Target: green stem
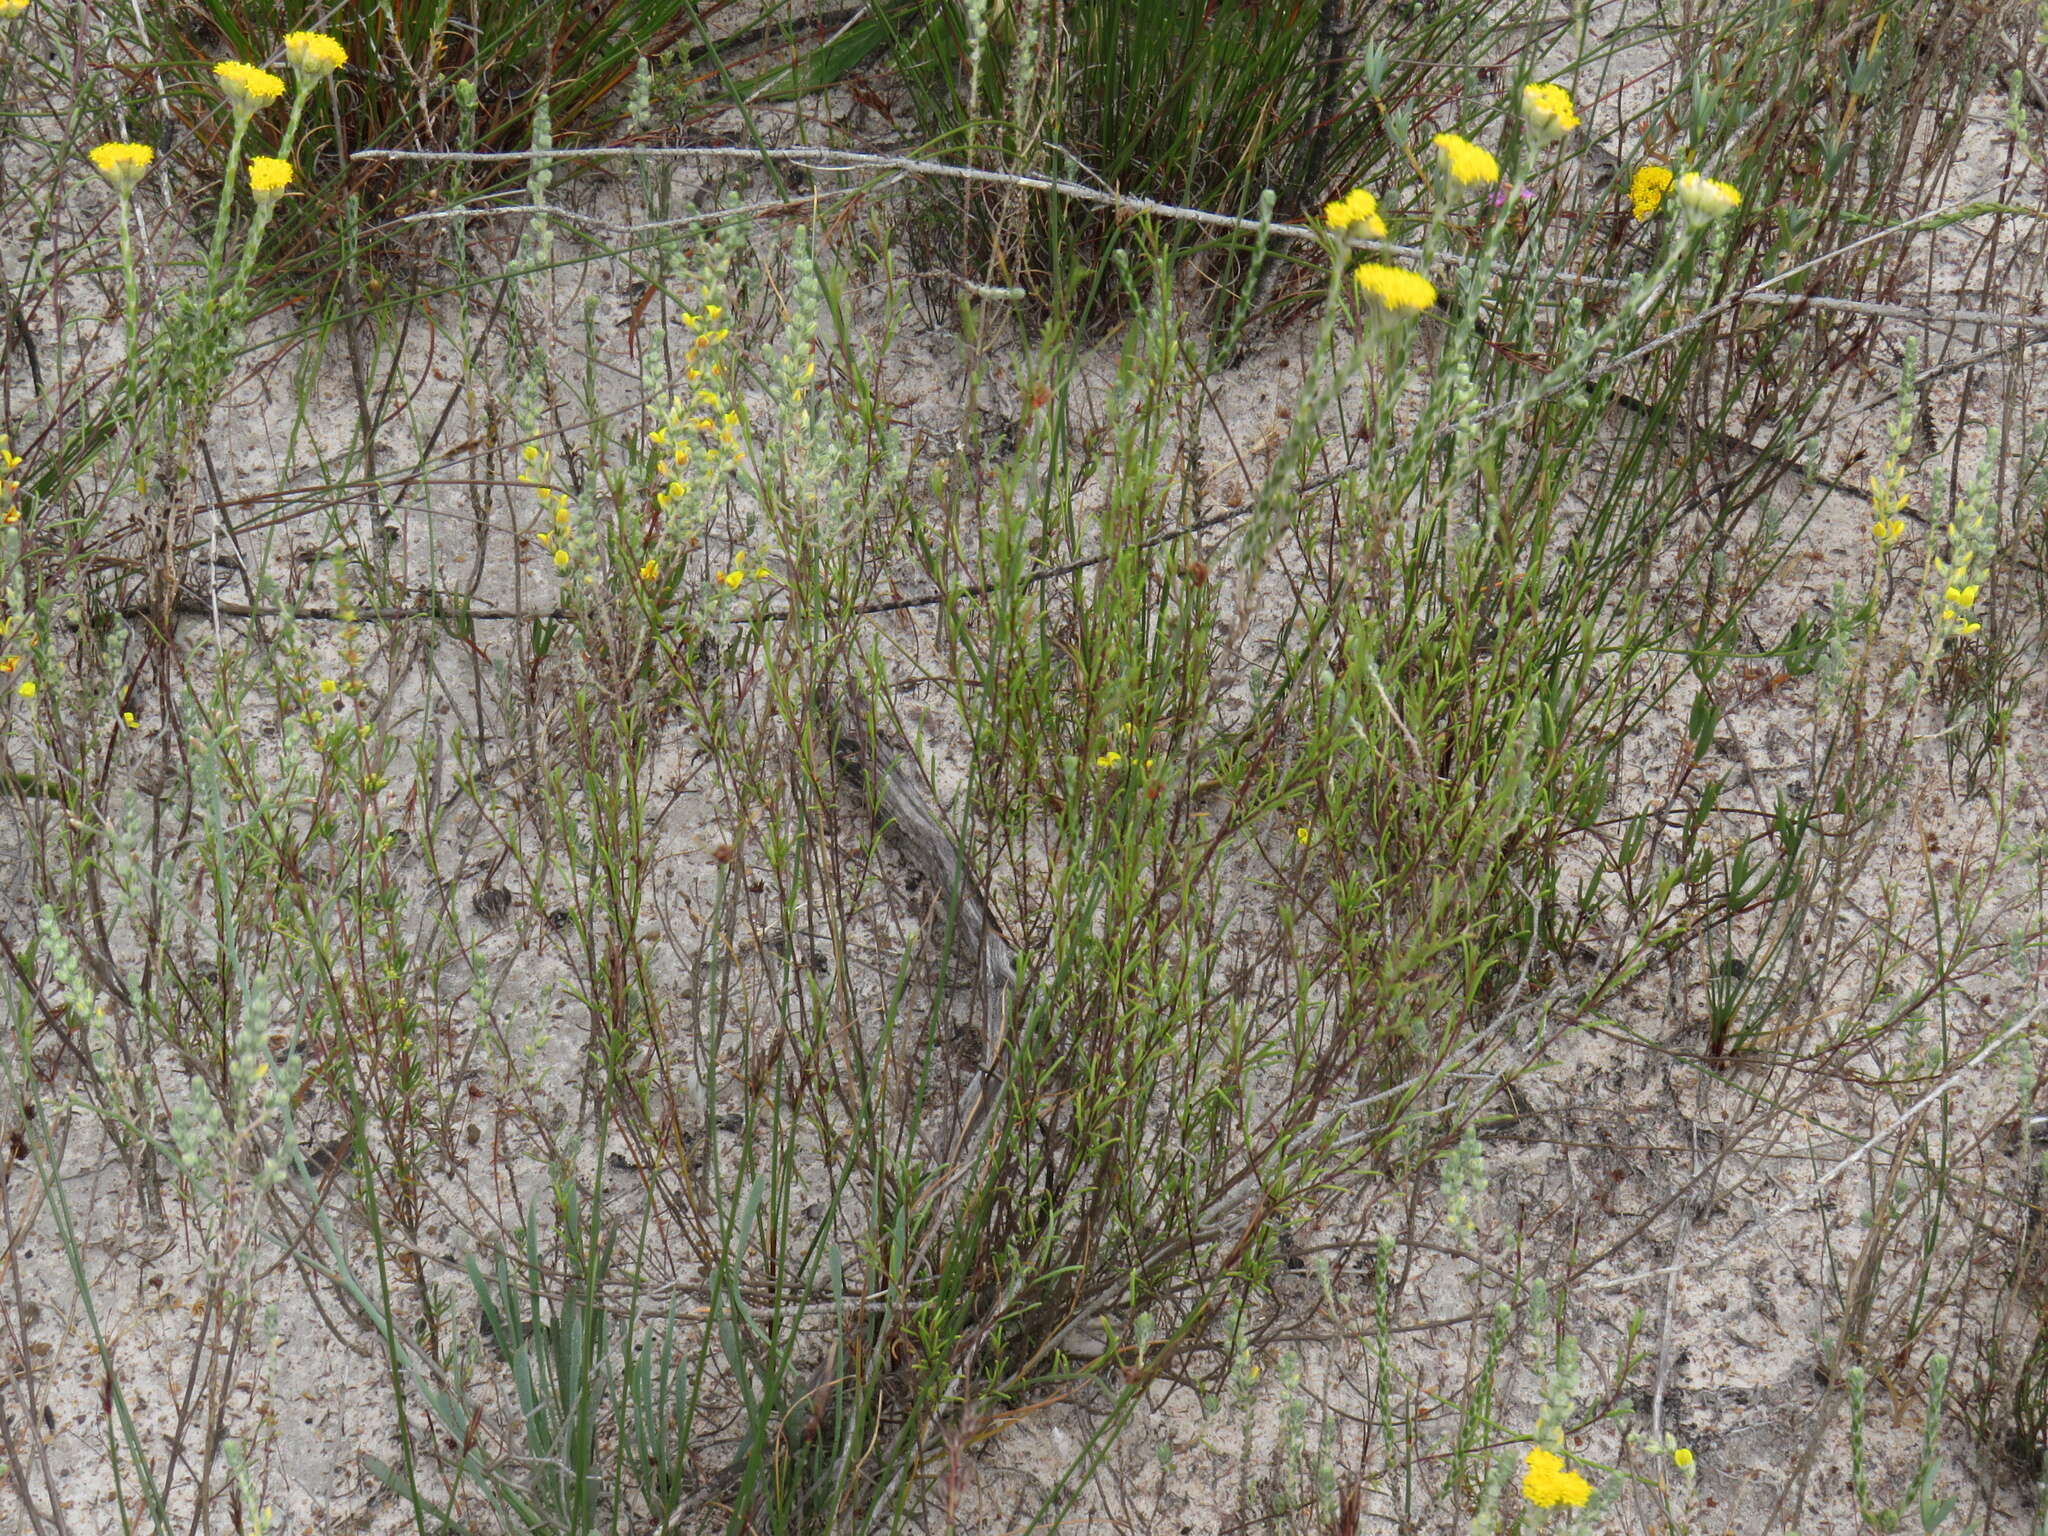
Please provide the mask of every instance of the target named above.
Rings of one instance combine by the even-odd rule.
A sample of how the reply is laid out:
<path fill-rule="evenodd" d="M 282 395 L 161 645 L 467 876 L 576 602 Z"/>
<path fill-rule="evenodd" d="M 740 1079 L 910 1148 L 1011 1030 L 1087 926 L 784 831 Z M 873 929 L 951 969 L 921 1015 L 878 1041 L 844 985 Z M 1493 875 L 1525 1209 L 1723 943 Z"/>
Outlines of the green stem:
<path fill-rule="evenodd" d="M 279 158 L 289 161 L 300 123 L 304 104 L 312 88 L 311 81 L 300 79 L 297 83 L 285 128 L 281 138 L 277 154 Z"/>
<path fill-rule="evenodd" d="M 263 235 L 274 209 L 275 203 L 259 201 L 246 235 L 231 295 L 237 300 L 246 291 Z"/>
<path fill-rule="evenodd" d="M 126 352 L 125 357 L 126 366 L 132 371 L 138 358 L 139 286 L 131 229 L 132 194 L 123 192 L 120 197 L 118 235 L 124 282 Z"/>
<path fill-rule="evenodd" d="M 241 150 L 249 119 L 246 115 L 237 112 L 229 150 L 226 158 L 224 179 L 217 208 L 215 228 L 208 260 L 208 290 L 216 289 L 220 263 L 224 251 L 229 213 L 235 194 L 236 173 L 239 168 Z"/>

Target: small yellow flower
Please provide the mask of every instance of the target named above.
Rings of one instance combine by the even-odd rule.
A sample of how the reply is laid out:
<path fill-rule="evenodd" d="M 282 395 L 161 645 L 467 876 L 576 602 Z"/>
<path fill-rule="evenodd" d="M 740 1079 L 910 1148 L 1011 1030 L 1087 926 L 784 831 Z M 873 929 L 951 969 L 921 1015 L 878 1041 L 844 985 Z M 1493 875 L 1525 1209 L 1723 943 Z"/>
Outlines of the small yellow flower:
<path fill-rule="evenodd" d="M 638 574 L 640 579 L 645 582 L 653 582 L 659 577 L 659 566 L 655 559 L 649 558 L 639 567 Z"/>
<path fill-rule="evenodd" d="M 1354 280 L 1364 296 L 1383 316 L 1394 319 L 1406 319 L 1419 314 L 1433 306 L 1437 299 L 1437 290 L 1428 279 L 1403 269 L 1376 263 L 1365 263 L 1354 271 Z"/>
<path fill-rule="evenodd" d="M 1539 147 L 1554 143 L 1581 125 L 1571 97 L 1564 88 L 1554 83 L 1532 83 L 1524 86 L 1520 98 L 1521 115 L 1529 133 Z"/>
<path fill-rule="evenodd" d="M 127 729 L 139 729 L 139 720 L 132 711 L 123 711 L 120 718 Z"/>
<path fill-rule="evenodd" d="M 1565 1471 L 1561 1457 L 1539 1447 L 1532 1447 L 1525 1456 L 1525 1472 L 1521 1487 L 1524 1496 L 1530 1503 L 1543 1508 L 1566 1505 L 1583 1508 L 1592 1493 L 1591 1485 L 1578 1474 Z"/>
<path fill-rule="evenodd" d="M 0 675 L 11 673 L 18 667 L 21 659 L 17 654 L 0 657 Z"/>
<path fill-rule="evenodd" d="M 1646 164 L 1637 168 L 1631 179 L 1629 191 L 1634 217 L 1638 222 L 1646 221 L 1657 212 L 1665 195 L 1673 184 L 1673 175 L 1665 166 Z"/>
<path fill-rule="evenodd" d="M 1673 1451 L 1673 1459 L 1676 1466 L 1682 1470 L 1688 1470 L 1693 1467 L 1695 1460 L 1694 1454 L 1689 1448 L 1679 1447 Z"/>
<path fill-rule="evenodd" d="M 1295 833 L 1297 842 L 1303 846 L 1307 846 L 1311 840 L 1311 829 L 1306 826 L 1298 826 Z"/>
<path fill-rule="evenodd" d="M 1341 199 L 1326 204 L 1324 216 L 1327 226 L 1343 236 L 1385 239 L 1388 233 L 1388 227 L 1378 211 L 1376 197 L 1368 190 L 1356 188 Z"/>
<path fill-rule="evenodd" d="M 0 0 L 0 20 L 8 20 L 16 18 L 24 14 L 29 9 L 30 0 Z"/>
<path fill-rule="evenodd" d="M 294 181 L 294 169 L 288 161 L 274 157 L 257 155 L 251 158 L 248 167 L 248 181 L 252 195 L 259 204 L 266 207 L 273 206 Z"/>
<path fill-rule="evenodd" d="M 728 589 L 737 590 L 743 583 L 746 578 L 744 570 L 734 569 L 728 571 L 718 578 Z"/>
<path fill-rule="evenodd" d="M 1879 519 L 1872 524 L 1872 535 L 1881 548 L 1889 548 L 1903 537 L 1906 530 L 1906 524 L 1903 518 L 1894 517 Z"/>
<path fill-rule="evenodd" d="M 1119 752 L 1112 749 L 1098 756 L 1095 761 L 1097 768 L 1107 770 L 1114 769 L 1123 762 L 1123 755 Z"/>
<path fill-rule="evenodd" d="M 1947 587 L 1944 596 L 1946 602 L 1958 608 L 1968 608 L 1975 605 L 1980 589 L 1979 585 L 1975 583 L 1960 587 L 1953 585 Z"/>
<path fill-rule="evenodd" d="M 1675 186 L 1676 195 L 1684 208 L 1689 222 L 1696 227 L 1702 227 L 1720 219 L 1741 205 L 1742 199 L 1739 190 L 1730 184 L 1687 172 L 1678 177 Z"/>
<path fill-rule="evenodd" d="M 753 578 L 757 580 L 764 580 L 769 579 L 772 573 L 767 567 L 757 567 L 752 573 Z"/>
<path fill-rule="evenodd" d="M 330 677 L 321 679 L 319 683 L 319 691 L 324 695 L 333 696 L 338 690 L 338 683 L 336 679 Z"/>
<path fill-rule="evenodd" d="M 348 54 L 332 36 L 308 31 L 292 31 L 284 36 L 284 47 L 288 63 L 304 84 L 310 84 L 325 77 L 346 64 Z"/>
<path fill-rule="evenodd" d="M 95 169 L 119 195 L 127 197 L 148 171 L 155 157 L 155 150 L 149 145 L 120 142 L 106 142 L 89 151 L 89 157 Z"/>
<path fill-rule="evenodd" d="M 32 679 L 22 681 L 17 690 L 18 695 L 24 699 L 33 699 L 38 691 L 38 684 Z"/>
<path fill-rule="evenodd" d="M 244 122 L 266 105 L 277 100 L 284 92 L 284 82 L 279 76 L 258 67 L 230 59 L 216 64 L 213 73 L 234 114 Z"/>
<path fill-rule="evenodd" d="M 572 558 L 568 549 L 559 547 L 554 550 L 553 559 L 555 565 L 558 570 L 567 570 L 572 562 Z"/>
<path fill-rule="evenodd" d="M 1466 187 L 1494 184 L 1499 178 L 1499 166 L 1494 156 L 1482 147 L 1454 134 L 1442 133 L 1434 136 L 1432 142 L 1437 152 L 1440 167 L 1448 180 L 1457 187 Z"/>

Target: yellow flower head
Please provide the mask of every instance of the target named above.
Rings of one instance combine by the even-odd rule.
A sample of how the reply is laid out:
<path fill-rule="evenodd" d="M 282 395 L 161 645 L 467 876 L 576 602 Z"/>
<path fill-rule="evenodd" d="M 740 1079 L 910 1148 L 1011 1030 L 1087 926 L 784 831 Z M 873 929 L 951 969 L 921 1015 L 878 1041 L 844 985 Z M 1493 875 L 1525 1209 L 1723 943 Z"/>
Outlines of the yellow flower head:
<path fill-rule="evenodd" d="M 641 581 L 650 582 L 655 581 L 659 575 L 659 566 L 655 559 L 649 557 L 639 568 L 638 574 Z"/>
<path fill-rule="evenodd" d="M 557 570 L 567 570 L 572 562 L 572 558 L 569 551 L 565 548 L 557 547 L 553 554 L 553 560 Z"/>
<path fill-rule="evenodd" d="M 1428 279 L 1404 269 L 1375 263 L 1360 265 L 1354 272 L 1354 280 L 1370 306 L 1386 319 L 1408 319 L 1434 306 L 1438 292 Z"/>
<path fill-rule="evenodd" d="M 1682 1470 L 1686 1470 L 1693 1467 L 1695 1460 L 1694 1454 L 1689 1448 L 1681 1447 L 1673 1450 L 1673 1459 L 1676 1466 Z"/>
<path fill-rule="evenodd" d="M 0 0 L 0 20 L 14 19 L 26 13 L 29 7 L 30 0 Z"/>
<path fill-rule="evenodd" d="M 728 589 L 736 590 L 745 582 L 746 574 L 743 569 L 733 569 L 723 574 L 719 579 Z"/>
<path fill-rule="evenodd" d="M 22 699 L 33 699 L 38 691 L 38 684 L 32 679 L 23 681 L 18 687 L 17 692 Z"/>
<path fill-rule="evenodd" d="M 1500 173 L 1496 158 L 1485 149 L 1457 135 L 1442 132 L 1434 136 L 1432 142 L 1437 152 L 1439 165 L 1450 184 L 1459 187 L 1490 185 L 1498 181 Z"/>
<path fill-rule="evenodd" d="M 1096 766 L 1100 769 L 1108 770 L 1116 768 L 1123 760 L 1123 754 L 1114 750 L 1110 750 L 1098 756 L 1096 760 Z"/>
<path fill-rule="evenodd" d="M 1563 87 L 1553 83 L 1532 83 L 1524 86 L 1520 98 L 1521 115 L 1529 133 L 1539 147 L 1553 143 L 1575 130 L 1580 122 L 1570 95 Z"/>
<path fill-rule="evenodd" d="M 1631 179 L 1629 190 L 1634 217 L 1639 222 L 1646 221 L 1656 213 L 1673 182 L 1673 175 L 1665 166 L 1646 164 L 1637 168 Z"/>
<path fill-rule="evenodd" d="M 279 158 L 259 155 L 251 158 L 248 167 L 248 181 L 251 192 L 258 203 L 266 207 L 274 205 L 294 181 L 294 170 L 290 162 Z"/>
<path fill-rule="evenodd" d="M 95 170 L 123 197 L 128 196 L 148 171 L 155 157 L 155 150 L 148 145 L 120 142 L 107 142 L 97 146 L 88 153 Z"/>
<path fill-rule="evenodd" d="M 1591 1485 L 1578 1474 L 1565 1471 L 1561 1457 L 1539 1447 L 1532 1447 L 1525 1456 L 1525 1473 L 1521 1485 L 1524 1498 L 1541 1509 L 1565 1505 L 1583 1508 L 1592 1493 Z"/>
<path fill-rule="evenodd" d="M 217 82 L 237 118 L 246 121 L 263 107 L 277 100 L 284 92 L 284 82 L 280 77 L 262 68 L 237 61 L 230 60 L 217 63 L 213 71 Z"/>
<path fill-rule="evenodd" d="M 1388 235 L 1388 227 L 1378 211 L 1376 197 L 1368 190 L 1356 188 L 1341 199 L 1328 203 L 1324 210 L 1325 223 L 1333 230 L 1346 236 L 1382 239 Z"/>
<path fill-rule="evenodd" d="M 346 64 L 347 53 L 334 38 L 325 34 L 306 31 L 295 31 L 285 34 L 284 45 L 288 63 L 303 83 L 309 84 L 325 77 Z"/>
<path fill-rule="evenodd" d="M 1889 548 L 1905 535 L 1906 525 L 1904 518 L 1893 517 L 1879 519 L 1872 524 L 1872 535 L 1881 548 Z"/>
<path fill-rule="evenodd" d="M 1964 586 L 1949 585 L 1946 589 L 1944 600 L 1958 608 L 1968 608 L 1975 605 L 1980 589 L 1978 584 L 1969 584 Z"/>
<path fill-rule="evenodd" d="M 121 719 L 124 726 L 129 729 L 138 729 L 140 723 L 136 715 L 131 711 L 122 711 Z"/>
<path fill-rule="evenodd" d="M 1697 227 L 1713 223 L 1739 207 L 1742 201 L 1740 192 L 1732 185 L 1688 172 L 1677 177 L 1675 191 L 1690 223 Z"/>
<path fill-rule="evenodd" d="M 1311 829 L 1306 826 L 1298 826 L 1295 833 L 1297 842 L 1303 846 L 1307 846 L 1311 840 Z"/>

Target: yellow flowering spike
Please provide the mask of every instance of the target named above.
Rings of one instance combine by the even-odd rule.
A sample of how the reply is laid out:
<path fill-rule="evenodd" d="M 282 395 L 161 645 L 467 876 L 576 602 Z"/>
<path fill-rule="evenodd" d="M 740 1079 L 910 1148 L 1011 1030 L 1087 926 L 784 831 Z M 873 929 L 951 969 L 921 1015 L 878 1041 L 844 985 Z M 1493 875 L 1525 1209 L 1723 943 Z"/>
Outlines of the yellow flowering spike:
<path fill-rule="evenodd" d="M 656 560 L 649 558 L 639 567 L 638 574 L 640 579 L 645 582 L 652 582 L 659 578 L 659 567 Z"/>
<path fill-rule="evenodd" d="M 1499 166 L 1494 156 L 1482 147 L 1454 134 L 1443 133 L 1433 136 L 1432 143 L 1437 151 L 1439 166 L 1450 183 L 1460 188 L 1494 184 L 1499 178 Z"/>
<path fill-rule="evenodd" d="M 287 61 L 303 83 L 309 84 L 324 78 L 347 63 L 347 51 L 333 38 L 325 34 L 307 31 L 293 31 L 285 35 L 284 44 Z"/>
<path fill-rule="evenodd" d="M 1360 265 L 1354 272 L 1354 280 L 1369 304 L 1384 318 L 1408 319 L 1434 306 L 1438 291 L 1428 279 L 1404 269 L 1375 263 Z"/>
<path fill-rule="evenodd" d="M 1344 197 L 1326 204 L 1324 214 L 1326 224 L 1337 233 L 1355 238 L 1385 239 L 1388 233 L 1388 227 L 1378 211 L 1376 196 L 1365 188 L 1355 188 Z"/>
<path fill-rule="evenodd" d="M 1524 1497 L 1532 1504 L 1542 1508 L 1564 1505 L 1583 1508 L 1591 1494 L 1591 1485 L 1580 1475 L 1563 1470 L 1563 1460 L 1553 1453 L 1533 1446 L 1525 1456 L 1525 1472 L 1521 1486 Z"/>
<path fill-rule="evenodd" d="M 1646 221 L 1656 213 L 1673 182 L 1673 175 L 1665 166 L 1646 164 L 1637 168 L 1631 179 L 1629 191 L 1634 217 L 1638 222 Z"/>
<path fill-rule="evenodd" d="M 155 159 L 155 150 L 149 145 L 120 142 L 106 142 L 89 151 L 89 157 L 95 169 L 119 195 L 127 197 L 146 174 Z"/>
<path fill-rule="evenodd" d="M 1539 147 L 1550 145 L 1575 130 L 1580 124 L 1572 99 L 1564 88 L 1554 83 L 1532 83 L 1524 86 L 1520 98 L 1521 115 L 1528 132 Z"/>
<path fill-rule="evenodd" d="M 1676 194 L 1691 224 L 1698 228 L 1714 223 L 1740 206 L 1742 199 L 1738 189 L 1727 183 L 1710 179 L 1688 171 L 1678 177 L 1675 186 Z"/>
<path fill-rule="evenodd" d="M 230 59 L 214 65 L 216 81 L 236 116 L 245 121 L 266 105 L 277 100 L 284 92 L 284 81 L 278 76 L 262 68 Z"/>
<path fill-rule="evenodd" d="M 259 204 L 266 207 L 273 206 L 294 181 L 294 169 L 288 161 L 274 157 L 257 155 L 251 158 L 248 167 L 248 180 L 251 193 Z"/>

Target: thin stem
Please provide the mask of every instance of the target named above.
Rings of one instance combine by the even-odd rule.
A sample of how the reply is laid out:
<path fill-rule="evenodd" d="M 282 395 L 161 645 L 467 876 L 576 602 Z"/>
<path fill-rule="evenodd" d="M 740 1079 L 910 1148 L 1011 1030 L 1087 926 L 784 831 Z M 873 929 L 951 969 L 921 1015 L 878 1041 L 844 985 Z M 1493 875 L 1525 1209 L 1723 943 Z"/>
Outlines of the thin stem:
<path fill-rule="evenodd" d="M 210 290 L 216 286 L 220 264 L 224 251 L 229 213 L 235 193 L 235 184 L 242 146 L 249 120 L 248 116 L 238 112 L 235 117 L 235 123 L 225 164 L 224 178 L 217 207 L 216 221 L 208 259 L 208 281 Z"/>
<path fill-rule="evenodd" d="M 118 237 L 124 282 L 125 335 L 126 341 L 125 361 L 131 371 L 138 356 L 139 342 L 139 283 L 131 228 L 132 210 L 132 193 L 124 192 L 119 197 Z"/>

